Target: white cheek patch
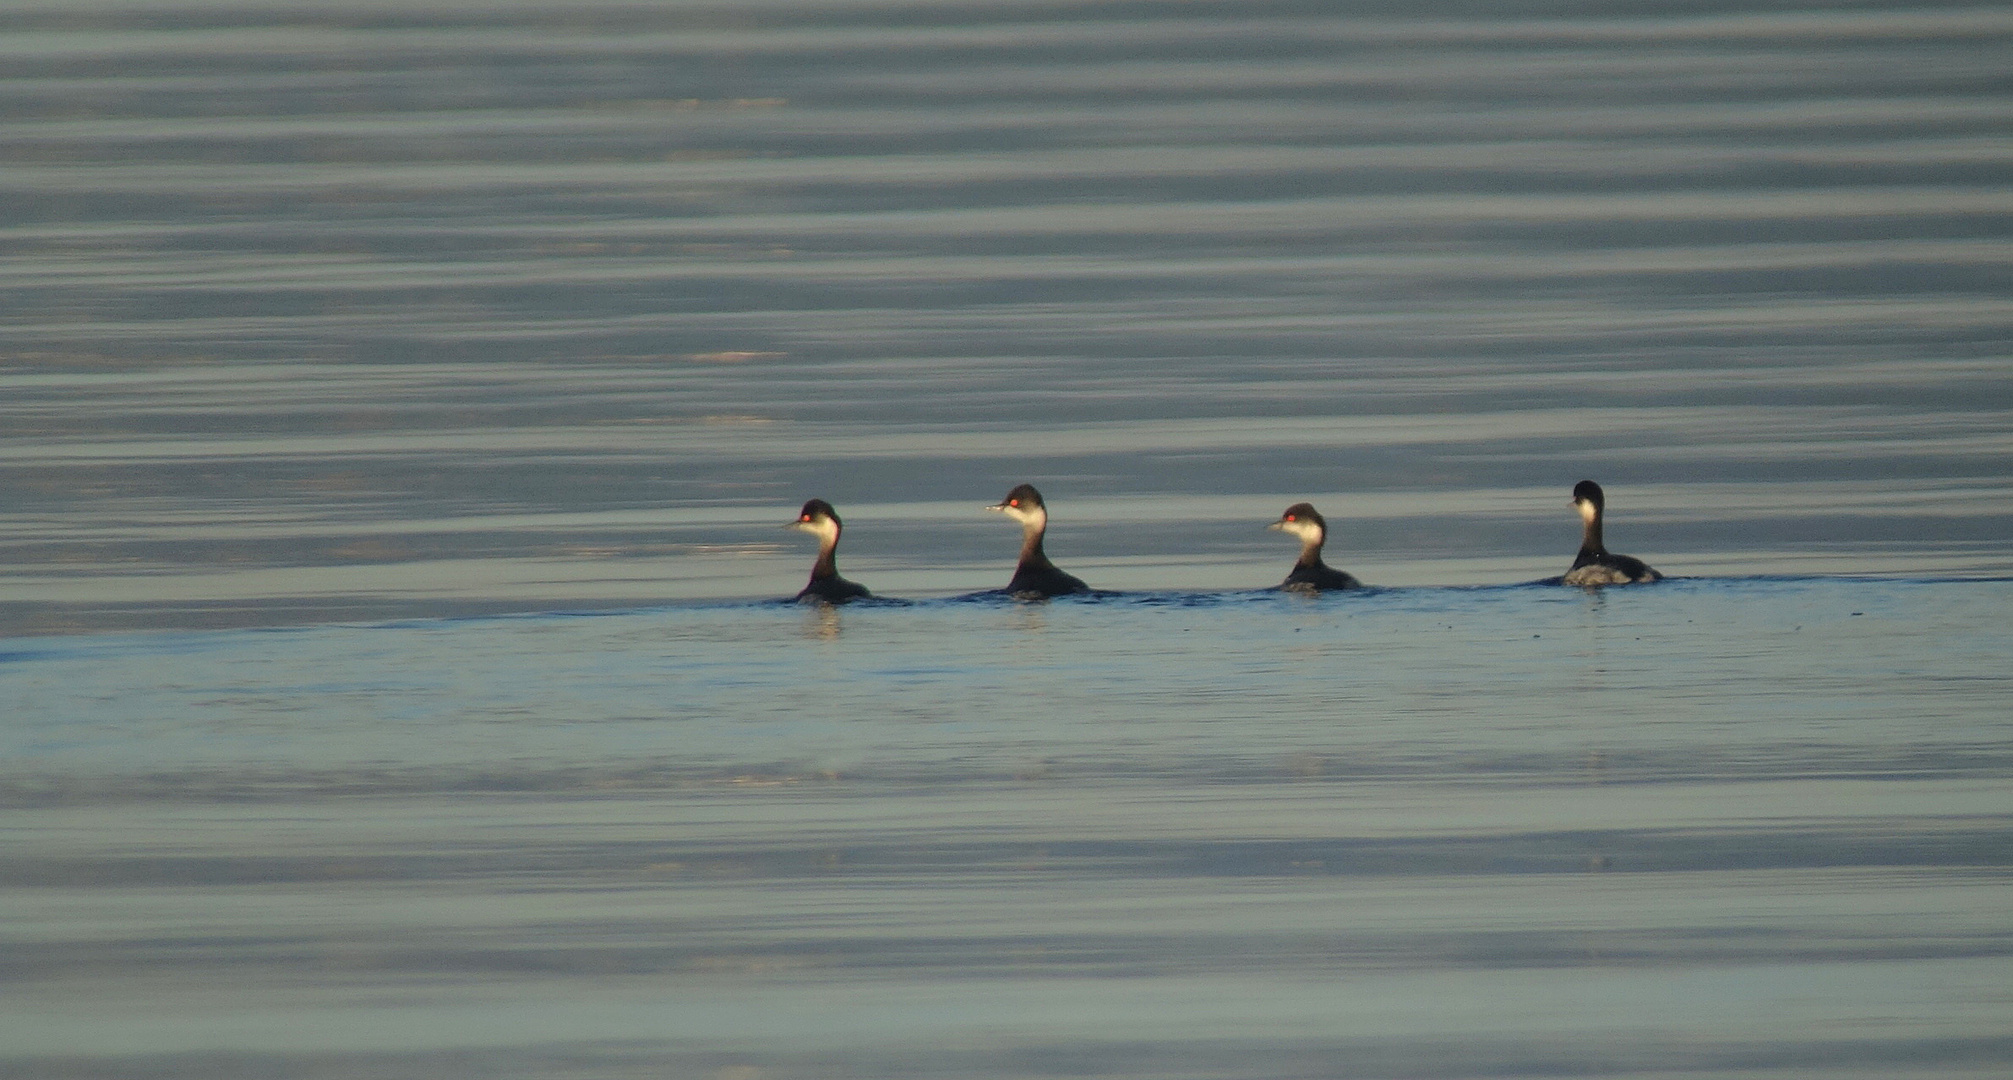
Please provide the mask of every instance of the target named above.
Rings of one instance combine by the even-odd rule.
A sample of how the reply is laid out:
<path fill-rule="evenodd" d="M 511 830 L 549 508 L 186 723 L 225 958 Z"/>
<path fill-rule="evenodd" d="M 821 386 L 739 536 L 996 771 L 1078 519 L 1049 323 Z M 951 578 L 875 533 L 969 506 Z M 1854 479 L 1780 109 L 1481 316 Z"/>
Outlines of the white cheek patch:
<path fill-rule="evenodd" d="M 1306 520 L 1294 520 L 1280 522 L 1280 530 L 1293 536 L 1304 542 L 1310 542 L 1321 538 L 1321 531 L 1313 522 Z"/>
<path fill-rule="evenodd" d="M 1002 511 L 1009 517 L 1025 526 L 1039 524 L 1045 521 L 1045 514 L 1040 511 L 1033 511 L 1019 507 L 1011 506 L 1003 506 Z"/>
<path fill-rule="evenodd" d="M 802 520 L 792 523 L 791 528 L 817 536 L 823 542 L 829 543 L 835 540 L 839 532 L 837 524 L 831 518 L 820 518 L 807 521 Z"/>
<path fill-rule="evenodd" d="M 1590 523 L 1596 518 L 1596 510 L 1594 504 L 1589 500 L 1579 500 L 1575 505 L 1584 523 Z"/>

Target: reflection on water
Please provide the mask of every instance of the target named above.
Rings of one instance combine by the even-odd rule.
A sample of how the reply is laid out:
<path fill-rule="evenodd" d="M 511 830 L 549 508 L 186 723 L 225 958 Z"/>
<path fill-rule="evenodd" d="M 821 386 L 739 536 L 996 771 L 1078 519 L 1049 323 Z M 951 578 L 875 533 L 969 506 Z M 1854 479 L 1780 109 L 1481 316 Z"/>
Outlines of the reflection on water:
<path fill-rule="evenodd" d="M 799 608 L 771 603 L 302 630 L 38 639 L 0 664 L 0 690 L 19 705 L 0 729 L 9 856 L 1 875 L 11 1068 L 57 1075 L 375 1074 L 590 1075 L 932 1076 L 1067 1073 L 1248 1076 L 1716 1073 L 1975 1075 L 2007 1050 L 2009 823 L 2007 581 L 1676 580 L 1607 594 L 1551 587 L 1374 590 L 1319 598 L 1259 592 Z"/>
<path fill-rule="evenodd" d="M 804 623 L 806 637 L 823 640 L 836 640 L 843 631 L 842 617 L 838 608 L 829 604 L 820 603 L 809 605 Z"/>
<path fill-rule="evenodd" d="M 1047 603 L 1052 601 L 1018 602 L 1008 613 L 1008 625 L 1018 631 L 1028 634 L 1038 634 L 1046 629 L 1047 623 L 1043 607 Z"/>
<path fill-rule="evenodd" d="M 2007 531 L 2013 524 L 2006 11 L 1877 3 L 1845 10 L 1393 6 L 875 3 L 471 4 L 16 0 L 0 11 L 0 526 L 0 1072 L 42 1076 L 967 1076 L 1988 1075 L 2009 1058 Z M 1051 555 L 1104 593 L 1033 605 L 973 594 L 1007 582 L 1014 548 L 981 503 L 1023 480 L 1049 496 Z M 1608 540 L 1675 579 L 1613 594 L 1509 585 L 1562 574 L 1580 539 L 1566 493 L 1586 477 L 1609 491 Z M 814 495 L 842 508 L 848 573 L 896 601 L 796 608 L 808 556 L 773 525 Z M 1329 516 L 1328 559 L 1374 588 L 1321 598 L 1270 594 L 1292 559 L 1262 526 L 1304 499 Z"/>

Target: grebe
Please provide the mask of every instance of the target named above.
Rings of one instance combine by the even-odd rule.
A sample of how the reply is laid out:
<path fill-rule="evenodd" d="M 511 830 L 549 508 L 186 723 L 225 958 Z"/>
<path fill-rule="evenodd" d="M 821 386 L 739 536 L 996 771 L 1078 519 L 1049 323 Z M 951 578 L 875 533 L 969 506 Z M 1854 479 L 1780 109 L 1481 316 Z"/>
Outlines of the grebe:
<path fill-rule="evenodd" d="M 1579 512 L 1584 524 L 1583 544 L 1571 568 L 1561 579 L 1565 585 L 1586 586 L 1655 582 L 1664 576 L 1640 560 L 1630 556 L 1614 554 L 1605 549 L 1602 538 L 1604 494 L 1600 486 L 1591 480 L 1583 480 L 1576 485 L 1572 494 L 1572 502 Z"/>
<path fill-rule="evenodd" d="M 795 598 L 799 602 L 819 602 L 838 604 L 872 595 L 865 587 L 840 576 L 836 568 L 835 552 L 842 530 L 842 524 L 834 508 L 822 499 L 811 499 L 804 504 L 797 518 L 784 526 L 818 536 L 820 546 L 808 584 Z"/>
<path fill-rule="evenodd" d="M 1016 571 L 1005 591 L 1018 598 L 1037 598 L 1090 591 L 1085 583 L 1054 566 L 1045 555 L 1043 544 L 1047 515 L 1042 496 L 1031 484 L 1021 484 L 1010 491 L 1003 502 L 985 508 L 1004 513 L 1021 524 L 1023 531 L 1023 542 Z"/>
<path fill-rule="evenodd" d="M 1322 561 L 1321 554 L 1326 532 L 1325 520 L 1310 503 L 1302 502 L 1289 507 L 1278 520 L 1266 528 L 1282 531 L 1301 540 L 1302 549 L 1293 569 L 1278 588 L 1290 591 L 1312 592 L 1356 588 L 1362 583 L 1350 574 L 1330 568 Z"/>

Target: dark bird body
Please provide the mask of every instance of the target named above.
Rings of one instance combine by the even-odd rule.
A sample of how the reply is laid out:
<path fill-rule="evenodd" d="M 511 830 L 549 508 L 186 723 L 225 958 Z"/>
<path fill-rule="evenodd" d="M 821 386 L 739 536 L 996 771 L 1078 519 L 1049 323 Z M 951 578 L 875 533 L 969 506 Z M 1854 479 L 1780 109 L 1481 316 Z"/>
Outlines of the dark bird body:
<path fill-rule="evenodd" d="M 1015 574 L 1005 590 L 1016 598 L 1031 599 L 1089 591 L 1089 587 L 1081 580 L 1059 569 L 1046 556 L 1043 543 L 1047 521 L 1047 512 L 1041 495 L 1032 485 L 1022 484 L 1011 490 L 1003 501 L 985 508 L 1004 513 L 1022 525 L 1023 541 Z"/>
<path fill-rule="evenodd" d="M 1279 520 L 1266 527 L 1284 532 L 1301 540 L 1302 548 L 1298 559 L 1279 589 L 1312 592 L 1358 588 L 1362 583 L 1350 574 L 1329 567 L 1321 560 L 1326 531 L 1325 520 L 1311 504 L 1303 502 L 1289 507 Z"/>
<path fill-rule="evenodd" d="M 807 586 L 795 597 L 798 602 L 818 602 L 838 604 L 872 595 L 867 588 L 840 576 L 837 570 L 835 554 L 843 526 L 834 508 L 824 500 L 812 499 L 805 503 L 797 518 L 784 526 L 814 535 L 820 540 L 820 546 Z"/>
<path fill-rule="evenodd" d="M 1655 582 L 1664 576 L 1638 558 L 1607 552 L 1603 542 L 1602 529 L 1604 509 L 1604 494 L 1598 483 L 1584 479 L 1574 489 L 1571 501 L 1583 519 L 1583 543 L 1572 566 L 1561 580 L 1565 585 L 1592 586 Z"/>

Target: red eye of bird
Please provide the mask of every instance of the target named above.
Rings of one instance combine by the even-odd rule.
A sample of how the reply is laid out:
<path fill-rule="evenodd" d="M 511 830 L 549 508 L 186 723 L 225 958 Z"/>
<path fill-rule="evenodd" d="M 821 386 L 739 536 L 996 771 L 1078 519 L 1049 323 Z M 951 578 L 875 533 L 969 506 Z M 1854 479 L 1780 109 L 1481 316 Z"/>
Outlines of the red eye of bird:
<path fill-rule="evenodd" d="M 1285 516 L 1285 520 L 1290 521 L 1297 520 L 1295 515 L 1289 514 Z"/>
<path fill-rule="evenodd" d="M 807 522 L 811 520 L 811 516 L 807 514 L 800 516 L 800 520 Z"/>
<path fill-rule="evenodd" d="M 1019 499 L 1012 499 L 1008 501 L 1008 505 L 1017 507 L 1019 504 Z"/>

